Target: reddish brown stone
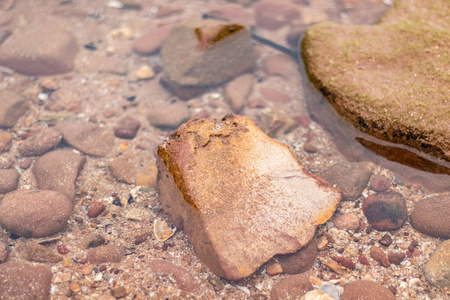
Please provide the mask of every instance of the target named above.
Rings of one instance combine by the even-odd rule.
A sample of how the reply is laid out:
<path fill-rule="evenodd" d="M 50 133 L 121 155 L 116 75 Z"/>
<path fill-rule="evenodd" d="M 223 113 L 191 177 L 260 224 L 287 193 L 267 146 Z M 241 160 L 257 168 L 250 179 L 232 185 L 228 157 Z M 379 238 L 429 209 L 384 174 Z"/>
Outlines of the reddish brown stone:
<path fill-rule="evenodd" d="M 261 95 L 266 99 L 272 102 L 276 103 L 285 104 L 290 102 L 291 100 L 291 98 L 287 95 L 283 93 L 273 89 L 269 88 L 261 88 L 260 91 Z"/>
<path fill-rule="evenodd" d="M 300 299 L 302 295 L 311 290 L 313 290 L 313 287 L 309 280 L 301 275 L 292 275 L 280 281 L 274 285 L 270 293 L 270 300 L 295 299 Z"/>
<path fill-rule="evenodd" d="M 105 205 L 103 203 L 96 201 L 94 201 L 90 203 L 87 209 L 87 216 L 91 218 L 95 218 L 101 214 L 105 209 Z"/>
<path fill-rule="evenodd" d="M 402 261 L 403 261 L 405 257 L 405 253 L 401 252 L 391 252 L 388 254 L 388 258 L 391 263 L 396 265 L 400 265 Z"/>
<path fill-rule="evenodd" d="M 0 194 L 3 194 L 11 192 L 17 189 L 18 184 L 20 176 L 20 174 L 14 169 L 0 169 Z"/>
<path fill-rule="evenodd" d="M 124 246 L 121 246 L 112 244 L 108 244 L 108 245 L 96 247 L 89 250 L 87 255 L 87 259 L 90 263 L 95 264 L 99 264 L 111 262 L 115 262 L 117 263 L 121 261 L 124 257 L 126 253 L 126 250 Z"/>
<path fill-rule="evenodd" d="M 160 199 L 164 209 L 169 212 L 176 227 L 185 229 L 199 257 L 216 275 L 231 279 L 239 279 L 249 275 L 276 254 L 294 252 L 309 242 L 313 236 L 316 226 L 325 222 L 330 218 L 340 200 L 340 193 L 318 177 L 308 174 L 288 147 L 269 138 L 263 133 L 246 117 L 230 115 L 221 120 L 203 119 L 194 119 L 184 124 L 165 142 L 158 147 L 158 159 Z"/>
<path fill-rule="evenodd" d="M 184 268 L 178 266 L 169 262 L 162 260 L 152 260 L 147 263 L 147 267 L 150 272 L 158 274 L 164 273 L 165 274 L 170 274 L 175 280 L 177 285 L 181 290 L 193 293 L 199 290 L 199 284 L 195 277 Z"/>
<path fill-rule="evenodd" d="M 6 131 L 0 131 L 0 153 L 10 150 L 11 142 L 13 138 L 12 134 Z"/>
<path fill-rule="evenodd" d="M 138 121 L 131 117 L 127 116 L 120 120 L 117 127 L 115 128 L 114 133 L 116 137 L 121 138 L 128 139 L 132 139 L 136 136 L 137 132 L 141 125 Z"/>
<path fill-rule="evenodd" d="M 371 178 L 370 183 L 372 190 L 379 192 L 383 191 L 388 190 L 391 185 L 390 181 L 389 180 L 386 176 L 382 175 L 376 175 Z"/>
<path fill-rule="evenodd" d="M 335 256 L 333 259 L 348 269 L 353 270 L 355 269 L 355 264 L 350 258 Z"/>
<path fill-rule="evenodd" d="M 45 153 L 58 145 L 62 138 L 62 136 L 60 132 L 52 128 L 48 128 L 30 137 L 20 144 L 19 143 L 18 149 L 21 155 L 26 156 L 37 156 Z"/>
<path fill-rule="evenodd" d="M 450 196 L 446 195 L 437 196 L 426 198 L 416 203 L 410 218 L 411 225 L 417 230 L 428 235 L 444 239 L 450 239 Z"/>
<path fill-rule="evenodd" d="M 358 258 L 358 261 L 363 265 L 370 265 L 369 261 L 368 261 L 367 257 L 361 254 L 360 254 Z"/>
<path fill-rule="evenodd" d="M 344 287 L 344 291 L 340 299 L 343 300 L 395 300 L 396 298 L 389 289 L 378 283 L 366 280 L 358 280 L 348 284 Z"/>
<path fill-rule="evenodd" d="M 381 248 L 377 246 L 372 246 L 370 250 L 370 254 L 374 260 L 381 264 L 385 267 L 388 267 L 390 264 L 389 260 L 387 256 Z"/>
<path fill-rule="evenodd" d="M 133 49 L 136 53 L 143 55 L 149 55 L 155 52 L 159 51 L 164 41 L 167 37 L 172 29 L 172 25 L 165 25 L 151 30 L 146 34 L 141 37 L 134 42 Z"/>
<path fill-rule="evenodd" d="M 311 240 L 309 243 L 296 252 L 291 254 L 280 255 L 276 256 L 276 257 L 280 264 L 283 270 L 283 273 L 292 274 L 299 274 L 307 271 L 314 265 L 315 259 L 317 255 L 317 244 L 316 240 Z"/>
<path fill-rule="evenodd" d="M 407 216 L 407 212 L 406 201 L 403 196 L 395 192 L 391 192 L 383 192 L 371 195 L 364 200 L 362 208 L 365 216 L 373 229 L 381 231 L 387 231 L 394 230 L 401 227 L 405 223 Z"/>
<path fill-rule="evenodd" d="M 254 6 L 255 12 L 256 23 L 257 25 L 269 30 L 276 30 L 286 25 L 294 19 L 299 18 L 300 14 L 296 6 L 284 1 L 268 0 L 260 1 Z"/>
<path fill-rule="evenodd" d="M 354 230 L 358 229 L 360 225 L 360 221 L 357 215 L 356 215 L 352 213 L 344 213 L 346 214 L 336 216 L 333 221 L 335 226 L 337 229 Z"/>
<path fill-rule="evenodd" d="M 2 89 L 2 91 L 0 94 L 0 127 L 13 127 L 21 116 L 27 111 L 28 107 L 26 101 L 20 96 L 14 92 L 8 90 Z"/>

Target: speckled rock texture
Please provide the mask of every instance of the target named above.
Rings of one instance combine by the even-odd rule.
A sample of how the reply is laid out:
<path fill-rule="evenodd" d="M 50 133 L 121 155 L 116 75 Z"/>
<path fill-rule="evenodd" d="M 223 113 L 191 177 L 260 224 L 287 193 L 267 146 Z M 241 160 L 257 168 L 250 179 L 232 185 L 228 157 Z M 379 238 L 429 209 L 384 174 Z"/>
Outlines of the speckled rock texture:
<path fill-rule="evenodd" d="M 302 54 L 310 80 L 323 92 L 339 113 L 361 130 L 381 139 L 410 146 L 438 157 L 450 160 L 450 98 L 450 80 L 448 74 L 448 54 L 450 50 L 450 4 L 448 0 L 426 1 L 417 0 L 411 1 L 397 0 L 389 12 L 375 26 L 341 25 L 330 22 L 323 22 L 308 28 L 302 44 Z"/>
<path fill-rule="evenodd" d="M 44 266 L 33 266 L 28 264 L 15 262 L 7 262 L 0 265 L 0 299 L 29 299 L 44 300 L 50 298 L 50 292 L 52 276 L 52 273 L 50 269 Z"/>
<path fill-rule="evenodd" d="M 366 280 L 358 280 L 348 284 L 344 287 L 344 291 L 340 299 L 343 300 L 395 300 L 396 298 L 389 289 L 378 283 L 372 281 Z"/>
<path fill-rule="evenodd" d="M 0 127 L 11 127 L 15 125 L 18 120 L 27 110 L 28 106 L 25 100 L 15 92 L 4 89 L 0 93 Z"/>
<path fill-rule="evenodd" d="M 341 198 L 340 192 L 320 178 L 307 172 L 287 146 L 273 140 L 267 136 L 246 117 L 232 115 L 228 115 L 221 120 L 205 119 L 193 119 L 184 124 L 159 146 L 157 164 L 159 170 L 158 181 L 160 200 L 164 209 L 169 212 L 176 227 L 185 229 L 199 258 L 218 276 L 235 280 L 243 278 L 251 274 L 261 265 L 277 254 L 293 253 L 308 243 L 313 237 L 317 225 L 322 224 L 330 218 Z"/>
<path fill-rule="evenodd" d="M 445 239 L 450 239 L 450 195 L 439 195 L 421 200 L 414 205 L 414 209 L 410 217 L 410 223 L 416 230 L 434 237 Z"/>
<path fill-rule="evenodd" d="M 443 287 L 450 287 L 450 239 L 441 243 L 436 250 L 431 256 L 429 260 L 426 264 L 424 269 L 425 273 L 425 276 L 430 283 L 436 286 Z"/>

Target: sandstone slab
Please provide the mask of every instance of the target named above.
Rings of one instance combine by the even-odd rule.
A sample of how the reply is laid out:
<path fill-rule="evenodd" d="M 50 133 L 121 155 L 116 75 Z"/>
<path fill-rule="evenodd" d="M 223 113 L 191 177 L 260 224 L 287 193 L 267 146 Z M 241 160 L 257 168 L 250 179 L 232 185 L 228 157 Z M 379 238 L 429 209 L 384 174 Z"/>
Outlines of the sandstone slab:
<path fill-rule="evenodd" d="M 52 276 L 52 272 L 49 268 L 42 266 L 32 266 L 28 264 L 13 262 L 7 262 L 0 265 L 0 299 L 37 299 L 41 300 L 50 298 L 50 292 Z"/>
<path fill-rule="evenodd" d="M 57 123 L 56 129 L 61 132 L 65 141 L 70 145 L 80 151 L 87 154 L 100 157 L 106 156 L 112 149 L 114 145 L 114 137 L 113 133 L 102 127 L 96 124 L 79 120 L 68 120 Z"/>
<path fill-rule="evenodd" d="M 310 80 L 322 91 L 339 113 L 361 130 L 383 140 L 407 145 L 441 158 L 450 160 L 450 102 L 450 80 L 448 74 L 448 54 L 450 50 L 450 22 L 448 18 L 450 11 L 450 4 L 447 0 L 431 1 L 412 1 L 400 0 L 395 2 L 390 11 L 374 26 L 340 25 L 329 22 L 323 22 L 308 28 L 302 46 L 302 54 Z"/>
<path fill-rule="evenodd" d="M 32 190 L 21 190 L 6 194 L 3 198 L 0 204 L 0 223 L 6 230 L 19 236 L 36 238 L 49 236 L 58 232 L 65 228 L 72 212 L 72 203 L 62 194 L 54 191 Z"/>
<path fill-rule="evenodd" d="M 28 108 L 26 101 L 16 93 L 8 90 L 3 89 L 0 93 L 0 127 L 13 127 L 21 116 L 25 113 Z"/>
<path fill-rule="evenodd" d="M 45 154 L 37 160 L 33 166 L 32 171 L 37 183 L 38 188 L 44 190 L 52 190 L 57 191 L 65 195 L 68 199 L 73 200 L 75 196 L 76 180 L 83 167 L 86 162 L 86 158 L 82 155 L 66 150 L 57 150 Z"/>
<path fill-rule="evenodd" d="M 331 217 L 341 197 L 339 191 L 318 177 L 308 173 L 287 146 L 269 138 L 246 117 L 229 115 L 221 120 L 205 119 L 193 119 L 183 125 L 164 142 L 159 146 L 157 165 L 159 170 L 158 181 L 160 200 L 165 210 L 169 212 L 176 227 L 185 229 L 199 258 L 217 275 L 225 278 L 237 280 L 249 275 L 275 255 L 292 253 L 304 246 L 312 239 L 317 225 L 324 223 Z"/>
<path fill-rule="evenodd" d="M 172 31 L 166 39 L 161 50 L 161 55 L 164 65 L 164 69 L 169 81 L 180 86 L 211 86 L 218 85 L 253 67 L 255 62 L 254 52 L 249 30 L 243 26 L 238 24 L 231 24 L 214 20 L 200 20 L 173 26 Z"/>
<path fill-rule="evenodd" d="M 55 26 L 49 26 L 29 26 L 23 30 L 16 32 L 1 45 L 0 52 L 0 64 L 12 69 L 20 73 L 31 75 L 46 75 L 70 72 L 74 67 L 74 60 L 78 50 L 77 44 L 75 38 L 69 33 Z"/>

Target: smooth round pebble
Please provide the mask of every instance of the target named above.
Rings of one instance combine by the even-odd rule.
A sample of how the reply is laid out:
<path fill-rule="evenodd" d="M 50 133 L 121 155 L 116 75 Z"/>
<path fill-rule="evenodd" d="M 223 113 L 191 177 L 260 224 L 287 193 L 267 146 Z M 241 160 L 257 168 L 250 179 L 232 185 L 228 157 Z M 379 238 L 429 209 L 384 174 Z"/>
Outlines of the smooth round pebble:
<path fill-rule="evenodd" d="M 37 156 L 43 154 L 48 151 L 55 147 L 61 142 L 62 136 L 60 132 L 52 128 L 48 128 L 30 137 L 20 144 L 19 143 L 18 149 L 21 155 L 26 156 Z"/>
<path fill-rule="evenodd" d="M 127 116 L 118 121 L 118 126 L 117 126 L 114 131 L 115 136 L 119 138 L 128 139 L 134 139 L 141 125 L 140 122 L 131 117 Z"/>
<path fill-rule="evenodd" d="M 385 191 L 388 190 L 391 185 L 390 181 L 389 180 L 386 176 L 379 174 L 374 176 L 373 176 L 370 181 L 370 185 L 371 189 L 377 192 Z"/>
<path fill-rule="evenodd" d="M 28 264 L 16 262 L 7 262 L 0 265 L 0 299 L 50 299 L 50 292 L 52 276 L 52 273 L 50 269 L 44 266 L 32 266 Z"/>
<path fill-rule="evenodd" d="M 343 300 L 394 300 L 396 299 L 393 293 L 389 289 L 378 283 L 372 281 L 364 280 L 357 280 L 346 285 L 340 299 Z"/>
<path fill-rule="evenodd" d="M 134 42 L 133 49 L 136 53 L 143 55 L 149 55 L 155 52 L 159 51 L 164 41 L 167 37 L 172 29 L 172 25 L 167 25 L 152 29 L 146 34 L 141 37 Z"/>
<path fill-rule="evenodd" d="M 147 118 L 149 122 L 152 126 L 158 127 L 169 128 L 176 128 L 184 122 L 190 119 L 191 114 L 185 102 L 178 101 L 168 103 L 164 103 L 156 104 L 151 111 L 147 114 Z"/>
<path fill-rule="evenodd" d="M 407 216 L 407 211 L 406 200 L 399 193 L 387 191 L 389 192 L 383 192 L 371 195 L 364 200 L 362 207 L 364 214 L 372 228 L 379 231 L 388 231 L 398 229 L 405 223 Z"/>
<path fill-rule="evenodd" d="M 87 256 L 88 261 L 93 264 L 99 264 L 103 263 L 114 262 L 118 263 L 125 257 L 126 251 L 125 247 L 120 245 L 108 244 L 108 245 L 96 247 L 89 250 Z"/>
<path fill-rule="evenodd" d="M 8 231 L 22 237 L 28 237 L 36 238 L 48 236 L 57 233 L 65 228 L 72 212 L 72 203 L 67 197 L 60 193 L 55 191 L 39 190 L 21 190 L 6 194 L 0 204 L 0 224 Z"/>
<path fill-rule="evenodd" d="M 450 195 L 441 195 L 427 198 L 415 203 L 414 209 L 410 217 L 410 223 L 416 230 L 434 237 L 445 239 L 450 239 Z"/>
<path fill-rule="evenodd" d="M 256 22 L 256 25 L 268 30 L 276 30 L 286 25 L 296 18 L 299 18 L 300 14 L 295 5 L 289 3 L 284 1 L 268 0 L 257 2 L 254 6 Z"/>
<path fill-rule="evenodd" d="M 4 194 L 16 190 L 19 182 L 20 175 L 17 170 L 13 169 L 0 169 L 0 194 Z"/>
<path fill-rule="evenodd" d="M 424 269 L 427 280 L 433 285 L 440 287 L 450 287 L 450 239 L 441 243 L 436 250 L 431 256 L 429 260 L 426 264 Z"/>

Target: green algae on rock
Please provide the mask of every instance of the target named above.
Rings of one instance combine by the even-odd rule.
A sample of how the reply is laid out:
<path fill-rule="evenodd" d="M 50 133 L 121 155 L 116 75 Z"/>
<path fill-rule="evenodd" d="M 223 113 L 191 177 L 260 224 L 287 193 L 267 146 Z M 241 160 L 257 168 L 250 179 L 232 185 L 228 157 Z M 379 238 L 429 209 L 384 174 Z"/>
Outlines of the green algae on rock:
<path fill-rule="evenodd" d="M 446 160 L 450 160 L 450 79 L 448 67 L 450 63 L 450 2 L 445 0 L 433 1 L 409 1 L 397 0 L 390 11 L 375 26 L 341 25 L 325 21 L 308 29 L 302 44 L 302 56 L 310 79 L 329 100 L 338 112 L 362 131 L 384 140 L 407 145 Z"/>

